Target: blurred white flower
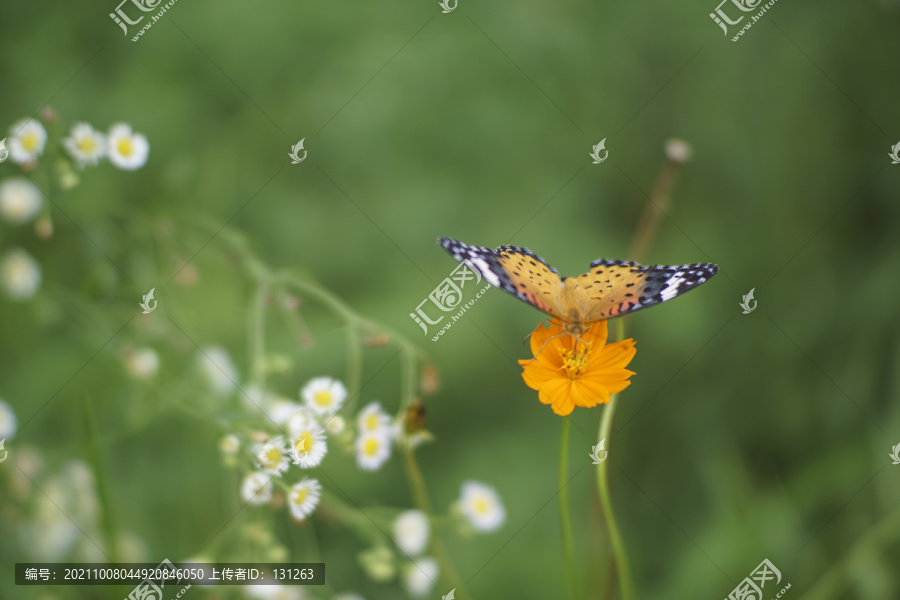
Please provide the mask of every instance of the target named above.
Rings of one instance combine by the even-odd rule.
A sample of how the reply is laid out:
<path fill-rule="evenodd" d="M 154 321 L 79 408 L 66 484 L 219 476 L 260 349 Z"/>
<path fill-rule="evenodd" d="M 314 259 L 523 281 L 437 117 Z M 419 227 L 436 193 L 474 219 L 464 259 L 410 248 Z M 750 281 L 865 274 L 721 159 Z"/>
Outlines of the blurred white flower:
<path fill-rule="evenodd" d="M 428 543 L 430 534 L 430 525 L 426 514 L 419 510 L 407 510 L 400 514 L 393 523 L 393 533 L 396 544 L 407 556 L 414 557 L 423 553 Z"/>
<path fill-rule="evenodd" d="M 391 418 L 382 408 L 379 402 L 375 401 L 368 404 L 361 410 L 358 416 L 358 428 L 361 433 L 379 431 L 388 428 L 391 423 Z"/>
<path fill-rule="evenodd" d="M 17 419 L 12 407 L 1 398 L 0 399 L 0 439 L 11 438 L 13 437 L 17 430 Z"/>
<path fill-rule="evenodd" d="M 692 147 L 685 141 L 680 139 L 674 138 L 666 142 L 665 150 L 668 160 L 679 165 L 688 161 L 692 155 Z"/>
<path fill-rule="evenodd" d="M 141 347 L 127 353 L 125 359 L 125 364 L 128 371 L 131 375 L 139 379 L 147 379 L 152 377 L 157 373 L 159 365 L 159 356 L 157 352 L 151 348 L 147 347 Z"/>
<path fill-rule="evenodd" d="M 289 496 L 290 511 L 294 519 L 299 520 L 305 520 L 314 510 L 319 502 L 321 494 L 321 486 L 317 479 L 305 478 L 292 486 Z"/>
<path fill-rule="evenodd" d="M 236 455 L 240 447 L 240 439 L 235 435 L 229 434 L 222 437 L 219 442 L 219 448 L 222 453 L 228 456 Z"/>
<path fill-rule="evenodd" d="M 103 134 L 97 131 L 89 124 L 81 122 L 74 125 L 71 130 L 70 136 L 62 140 L 62 144 L 69 154 L 76 162 L 78 168 L 82 169 L 87 165 L 96 165 L 105 156 L 107 149 L 106 140 Z"/>
<path fill-rule="evenodd" d="M 79 540 L 86 534 L 93 538 L 99 521 L 100 507 L 96 494 L 95 480 L 90 467 L 80 460 L 70 460 L 64 464 L 58 473 L 47 478 L 41 485 L 42 493 L 36 495 L 31 519 L 24 524 L 20 530 L 23 542 L 36 559 L 55 562 L 67 556 Z"/>
<path fill-rule="evenodd" d="M 345 592 L 334 595 L 331 600 L 365 600 L 361 595 L 351 592 Z"/>
<path fill-rule="evenodd" d="M 340 409 L 347 396 L 347 391 L 345 387 L 341 382 L 328 377 L 319 377 L 311 380 L 302 388 L 301 395 L 305 403 L 318 414 L 334 414 Z"/>
<path fill-rule="evenodd" d="M 262 472 L 259 471 L 248 474 L 244 479 L 241 487 L 241 496 L 244 501 L 254 505 L 259 505 L 267 503 L 272 500 L 273 491 L 272 476 Z"/>
<path fill-rule="evenodd" d="M 15 300 L 27 300 L 35 294 L 40 285 L 42 279 L 40 266 L 28 253 L 21 249 L 16 248 L 7 252 L 0 264 L 0 278 L 8 296 Z"/>
<path fill-rule="evenodd" d="M 285 398 L 276 398 L 268 402 L 265 408 L 265 412 L 272 421 L 278 425 L 285 425 L 293 415 L 303 408 L 301 404 Z"/>
<path fill-rule="evenodd" d="M 323 428 L 316 420 L 311 418 L 303 419 L 301 423 L 297 423 L 298 419 L 294 416 L 291 425 L 291 444 L 290 451 L 294 463 L 302 468 L 309 468 L 319 466 L 327 452 L 327 443 Z"/>
<path fill-rule="evenodd" d="M 404 572 L 403 583 L 406 590 L 409 595 L 414 598 L 425 598 L 431 591 L 438 578 L 439 570 L 437 561 L 430 557 L 422 557 L 407 566 Z"/>
<path fill-rule="evenodd" d="M 42 193 L 29 179 L 22 177 L 13 177 L 0 182 L 0 215 L 10 223 L 19 224 L 27 222 L 34 218 L 40 211 L 43 205 Z"/>
<path fill-rule="evenodd" d="M 225 396 L 235 389 L 239 377 L 238 372 L 230 355 L 223 347 L 216 345 L 204 347 L 197 358 L 202 374 L 204 378 L 214 393 L 219 396 Z"/>
<path fill-rule="evenodd" d="M 297 405 L 285 423 L 288 432 L 291 437 L 294 437 L 304 430 L 308 428 L 311 421 L 318 424 L 317 414 L 309 408 L 303 405 Z"/>
<path fill-rule="evenodd" d="M 307 597 L 306 592 L 302 587 L 296 586 L 288 586 L 277 584 L 251 584 L 238 586 L 242 589 L 245 596 L 254 600 L 303 600 Z"/>
<path fill-rule="evenodd" d="M 43 153 L 47 138 L 46 130 L 40 122 L 29 118 L 25 118 L 13 124 L 10 128 L 10 136 L 8 143 L 10 158 L 14 163 L 21 164 L 35 161 Z"/>
<path fill-rule="evenodd" d="M 325 425 L 326 430 L 331 434 L 335 435 L 339 435 L 345 431 L 346 425 L 345 421 L 342 417 L 338 415 L 334 415 L 328 419 Z"/>
<path fill-rule="evenodd" d="M 132 131 L 132 127 L 124 123 L 118 123 L 111 127 L 108 136 L 108 153 L 110 161 L 118 168 L 126 170 L 135 170 L 141 167 L 146 163 L 149 152 L 149 145 L 145 136 Z"/>
<path fill-rule="evenodd" d="M 477 531 L 485 533 L 498 529 L 505 521 L 506 513 L 500 498 L 495 489 L 488 485 L 473 481 L 467 481 L 462 483 L 461 496 L 459 503 L 460 509 L 467 520 Z"/>
<path fill-rule="evenodd" d="M 288 456 L 288 451 L 285 447 L 283 437 L 277 436 L 261 446 L 257 454 L 257 458 L 260 468 L 269 474 L 279 476 L 287 470 L 290 464 Z"/>
<path fill-rule="evenodd" d="M 383 431 L 375 431 L 361 434 L 356 440 L 357 460 L 360 468 L 367 470 L 377 470 L 387 461 L 391 453 L 391 441 L 389 436 Z"/>

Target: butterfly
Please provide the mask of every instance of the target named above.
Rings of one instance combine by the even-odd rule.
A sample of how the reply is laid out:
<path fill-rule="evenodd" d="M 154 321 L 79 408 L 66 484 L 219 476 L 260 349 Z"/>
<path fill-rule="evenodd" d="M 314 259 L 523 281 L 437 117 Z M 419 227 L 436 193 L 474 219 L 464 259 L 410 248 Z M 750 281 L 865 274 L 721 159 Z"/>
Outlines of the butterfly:
<path fill-rule="evenodd" d="M 717 273 L 718 265 L 710 263 L 700 263 L 677 266 L 656 265 L 644 266 L 632 261 L 598 259 L 591 263 L 589 272 L 577 277 L 560 276 L 555 268 L 527 248 L 506 245 L 494 249 L 467 245 L 454 239 L 441 237 L 437 242 L 456 260 L 479 272 L 488 283 L 505 291 L 564 323 L 566 331 L 577 336 L 582 333 L 593 323 L 625 315 L 672 299 L 705 283 Z"/>

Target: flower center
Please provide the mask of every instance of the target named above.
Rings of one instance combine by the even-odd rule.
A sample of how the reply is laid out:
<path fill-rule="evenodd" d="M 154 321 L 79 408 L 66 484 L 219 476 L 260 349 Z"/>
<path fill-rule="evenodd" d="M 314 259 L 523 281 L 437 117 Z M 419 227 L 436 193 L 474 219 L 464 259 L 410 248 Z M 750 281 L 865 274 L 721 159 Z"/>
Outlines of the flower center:
<path fill-rule="evenodd" d="M 375 456 L 380 446 L 379 440 L 374 437 L 367 439 L 364 445 L 363 450 L 366 455 L 370 457 Z"/>
<path fill-rule="evenodd" d="M 479 497 L 473 503 L 475 511 L 478 513 L 483 514 L 487 513 L 489 509 L 489 503 L 484 497 Z"/>
<path fill-rule="evenodd" d="M 588 361 L 588 348 L 582 351 L 577 349 L 569 350 L 564 349 L 561 351 L 563 362 L 562 368 L 568 378 L 572 380 L 575 380 L 581 377 L 586 369 Z"/>
<path fill-rule="evenodd" d="M 329 407 L 332 403 L 332 394 L 328 391 L 320 391 L 315 394 L 314 398 L 314 402 L 318 405 L 322 407 Z"/>
<path fill-rule="evenodd" d="M 303 454 L 309 453 L 312 449 L 314 441 L 313 435 L 310 432 L 306 431 L 298 435 L 299 436 L 295 439 L 294 446 L 295 452 Z"/>
<path fill-rule="evenodd" d="M 38 140 L 38 136 L 34 133 L 28 133 L 23 136 L 22 140 L 22 144 L 26 151 L 31 152 L 35 151 L 39 144 Z"/>
<path fill-rule="evenodd" d="M 294 490 L 293 495 L 293 499 L 294 503 L 299 505 L 305 502 L 309 494 L 308 488 L 304 486 L 302 488 Z"/>
<path fill-rule="evenodd" d="M 78 141 L 77 146 L 80 151 L 85 154 L 92 154 L 96 150 L 97 144 L 94 138 L 90 137 L 84 137 Z M 120 151 L 122 146 L 120 141 Z"/>
<path fill-rule="evenodd" d="M 365 421 L 366 428 L 370 430 L 374 430 L 378 428 L 379 423 L 378 414 L 373 413 L 368 415 Z"/>
<path fill-rule="evenodd" d="M 127 157 L 131 156 L 133 152 L 133 145 L 130 139 L 124 138 L 118 141 L 117 147 L 119 152 L 122 156 Z"/>
<path fill-rule="evenodd" d="M 272 447 L 265 451 L 264 455 L 263 466 L 267 468 L 274 468 L 279 462 L 281 458 L 281 452 L 279 448 L 275 447 Z"/>

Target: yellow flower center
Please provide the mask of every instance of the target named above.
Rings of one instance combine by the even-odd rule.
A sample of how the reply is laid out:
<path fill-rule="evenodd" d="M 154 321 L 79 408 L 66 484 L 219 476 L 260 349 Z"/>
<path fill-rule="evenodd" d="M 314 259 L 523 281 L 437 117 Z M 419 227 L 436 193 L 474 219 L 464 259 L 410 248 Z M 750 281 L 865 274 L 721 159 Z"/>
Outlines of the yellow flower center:
<path fill-rule="evenodd" d="M 365 422 L 366 428 L 370 430 L 374 430 L 378 428 L 379 422 L 378 415 L 373 412 L 367 416 Z"/>
<path fill-rule="evenodd" d="M 92 154 L 96 151 L 97 145 L 96 140 L 92 137 L 85 137 L 78 140 L 77 146 L 80 151 L 85 154 Z M 121 148 L 121 142 L 120 144 L 120 150 Z"/>
<path fill-rule="evenodd" d="M 300 433 L 294 442 L 294 448 L 297 453 L 307 453 L 312 450 L 314 439 L 313 435 L 310 432 L 307 431 Z"/>
<path fill-rule="evenodd" d="M 304 503 L 307 498 L 309 494 L 308 488 L 304 486 L 304 487 L 294 490 L 292 499 L 294 503 L 299 505 Z"/>
<path fill-rule="evenodd" d="M 315 394 L 314 398 L 314 402 L 318 405 L 322 407 L 327 407 L 332 404 L 333 400 L 331 392 L 327 391 L 320 391 Z"/>
<path fill-rule="evenodd" d="M 370 437 L 370 438 L 366 440 L 363 447 L 363 451 L 365 455 L 371 457 L 376 455 L 380 447 L 380 443 L 378 439 L 374 437 Z"/>
<path fill-rule="evenodd" d="M 33 152 L 37 150 L 39 143 L 38 137 L 36 133 L 29 132 L 24 135 L 22 139 L 22 144 L 25 150 L 29 152 Z"/>
<path fill-rule="evenodd" d="M 588 349 L 582 351 L 577 349 L 573 350 L 561 350 L 563 362 L 562 368 L 569 379 L 575 380 L 581 377 L 586 369 L 588 361 Z"/>
<path fill-rule="evenodd" d="M 490 505 L 486 498 L 482 497 L 476 498 L 473 503 L 473 506 L 476 512 L 480 514 L 484 514 L 489 511 Z"/>
<path fill-rule="evenodd" d="M 264 468 L 273 468 L 278 465 L 281 458 L 281 450 L 278 448 L 273 446 L 265 451 L 261 463 Z"/>
<path fill-rule="evenodd" d="M 133 152 L 133 145 L 130 139 L 126 138 L 122 138 L 117 142 L 117 147 L 119 154 L 125 157 L 129 157 Z"/>

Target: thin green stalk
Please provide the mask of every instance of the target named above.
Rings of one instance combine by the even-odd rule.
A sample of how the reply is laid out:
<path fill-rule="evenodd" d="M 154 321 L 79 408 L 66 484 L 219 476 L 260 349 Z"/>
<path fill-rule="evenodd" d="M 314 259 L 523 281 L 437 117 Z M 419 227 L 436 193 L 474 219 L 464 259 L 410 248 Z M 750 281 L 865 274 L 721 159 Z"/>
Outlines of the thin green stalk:
<path fill-rule="evenodd" d="M 431 544 L 433 552 L 439 564 L 440 576 L 444 581 L 449 590 L 455 588 L 460 599 L 472 600 L 473 596 L 468 591 L 464 582 L 457 572 L 443 543 L 437 527 L 432 527 L 432 537 Z M 413 449 L 409 446 L 406 450 L 406 460 L 407 474 L 412 490 L 414 501 L 418 509 L 425 513 L 430 523 L 434 523 L 434 518 L 424 479 L 416 461 Z"/>
<path fill-rule="evenodd" d="M 84 407 L 84 415 L 90 461 L 95 476 L 97 493 L 102 509 L 101 520 L 106 556 L 114 563 L 118 562 L 118 555 L 116 527 L 113 513 L 112 498 L 109 488 L 109 482 L 106 469 L 103 460 L 93 410 L 93 406 L 90 398 L 85 398 Z"/>
<path fill-rule="evenodd" d="M 625 546 L 614 515 L 608 480 L 608 461 L 604 460 L 599 463 L 597 473 L 597 482 L 599 495 L 607 525 L 617 568 L 618 577 L 621 585 L 623 600 L 634 600 L 634 587 L 630 572 L 630 566 Z M 618 398 L 618 394 L 611 397 L 609 404 L 605 408 L 600 427 L 598 443 L 603 440 L 607 440 L 606 450 L 611 452 L 611 444 L 609 438 Z M 622 319 L 617 319 L 617 333 L 620 340 L 624 338 L 624 324 Z"/>
<path fill-rule="evenodd" d="M 568 481 L 567 473 L 568 447 L 570 423 L 570 419 L 567 415 L 563 420 L 561 440 L 559 474 L 559 498 L 563 556 L 567 575 L 567 583 L 570 599 L 575 600 L 580 599 L 578 580 L 578 574 L 575 562 L 575 555 L 567 487 Z"/>
<path fill-rule="evenodd" d="M 266 300 L 268 293 L 268 282 L 263 279 L 258 282 L 257 290 L 250 313 L 249 333 L 250 347 L 250 370 L 253 380 L 261 389 L 265 389 L 266 366 L 265 361 L 265 322 Z"/>

